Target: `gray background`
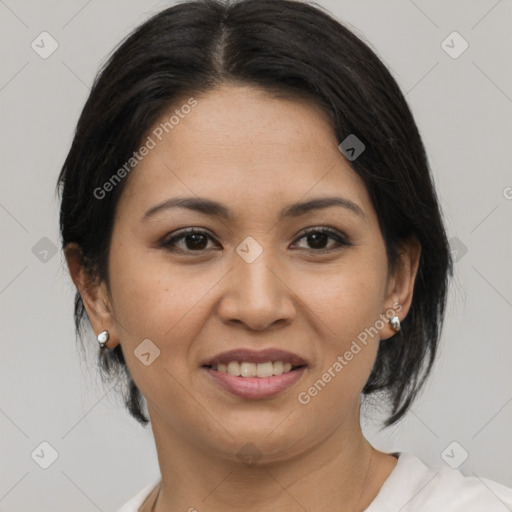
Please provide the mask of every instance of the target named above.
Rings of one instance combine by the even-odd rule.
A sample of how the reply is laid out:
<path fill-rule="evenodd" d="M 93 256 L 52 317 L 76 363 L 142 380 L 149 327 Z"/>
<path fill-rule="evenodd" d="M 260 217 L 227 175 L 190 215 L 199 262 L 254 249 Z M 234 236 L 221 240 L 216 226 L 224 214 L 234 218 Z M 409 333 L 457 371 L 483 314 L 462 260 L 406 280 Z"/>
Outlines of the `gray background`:
<path fill-rule="evenodd" d="M 170 2 L 110 0 L 36 1 L 0 0 L 0 50 L 1 168 L 0 217 L 2 240 L 0 283 L 1 344 L 0 447 L 1 452 L 0 511 L 113 511 L 159 474 L 150 427 L 144 431 L 125 411 L 112 388 L 102 386 L 94 364 L 95 340 L 91 338 L 90 360 L 83 361 L 75 346 L 72 313 L 74 289 L 60 251 L 53 254 L 51 248 L 58 245 L 58 204 L 54 194 L 55 182 L 71 142 L 73 131 L 99 65 L 122 37 L 151 14 L 168 6 Z M 512 311 L 512 175 L 511 171 L 512 111 L 512 0 L 430 0 L 319 1 L 369 43 L 391 70 L 408 99 L 426 144 L 457 262 L 439 360 L 424 393 L 401 424 L 378 434 L 375 410 L 365 429 L 370 439 L 381 449 L 412 451 L 429 465 L 460 464 L 466 451 L 470 455 L 460 467 L 463 474 L 484 476 L 512 487 L 512 371 L 511 315 Z M 49 32 L 60 46 L 45 60 L 30 47 L 43 30 Z M 456 30 L 470 45 L 457 59 L 448 55 L 440 43 Z M 31 455 L 45 440 L 59 453 L 56 461 L 43 470 Z M 448 41 L 456 52 L 461 41 Z"/>

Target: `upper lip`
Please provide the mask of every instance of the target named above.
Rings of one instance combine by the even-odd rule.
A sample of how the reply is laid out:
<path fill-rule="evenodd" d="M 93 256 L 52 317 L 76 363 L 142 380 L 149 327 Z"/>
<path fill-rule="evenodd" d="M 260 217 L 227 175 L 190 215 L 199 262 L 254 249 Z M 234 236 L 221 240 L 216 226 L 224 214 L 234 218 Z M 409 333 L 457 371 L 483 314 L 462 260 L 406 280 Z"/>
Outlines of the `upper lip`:
<path fill-rule="evenodd" d="M 305 360 L 295 353 L 279 349 L 269 348 L 261 350 L 257 350 L 246 348 L 239 348 L 220 353 L 209 359 L 202 362 L 200 366 L 211 366 L 221 364 L 227 364 L 232 361 L 258 363 L 281 361 L 284 363 L 288 362 L 292 364 L 292 366 L 303 366 L 307 364 Z"/>

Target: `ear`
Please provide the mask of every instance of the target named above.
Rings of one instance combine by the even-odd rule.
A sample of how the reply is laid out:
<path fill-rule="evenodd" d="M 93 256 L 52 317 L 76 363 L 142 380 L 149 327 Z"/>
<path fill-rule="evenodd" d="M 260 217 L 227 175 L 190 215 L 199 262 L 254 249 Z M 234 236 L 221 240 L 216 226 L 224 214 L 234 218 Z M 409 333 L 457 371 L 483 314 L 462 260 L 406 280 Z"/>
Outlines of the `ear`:
<path fill-rule="evenodd" d="M 385 302 L 386 310 L 384 314 L 387 318 L 385 325 L 381 331 L 381 339 L 387 339 L 393 336 L 396 332 L 389 323 L 389 316 L 386 312 L 395 311 L 394 315 L 398 316 L 401 322 L 403 321 L 409 311 L 412 302 L 415 279 L 418 271 L 421 252 L 421 245 L 414 235 L 402 243 L 399 249 L 399 257 L 395 271 L 391 273 L 388 278 Z"/>
<path fill-rule="evenodd" d="M 114 317 L 112 311 L 110 300 L 105 283 L 100 283 L 94 282 L 88 274 L 83 261 L 81 247 L 75 243 L 68 243 L 64 250 L 70 275 L 76 287 L 80 294 L 93 329 L 96 335 L 105 330 L 109 331 L 109 339 L 105 345 L 110 349 L 114 348 L 119 342 L 115 327 Z"/>

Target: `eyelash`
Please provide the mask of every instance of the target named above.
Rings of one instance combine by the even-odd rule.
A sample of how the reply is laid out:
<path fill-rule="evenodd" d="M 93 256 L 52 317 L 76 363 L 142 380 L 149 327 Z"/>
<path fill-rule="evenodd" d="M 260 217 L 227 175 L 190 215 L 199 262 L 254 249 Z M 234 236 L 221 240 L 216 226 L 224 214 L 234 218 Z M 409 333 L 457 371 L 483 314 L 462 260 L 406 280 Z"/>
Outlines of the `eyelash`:
<path fill-rule="evenodd" d="M 297 242 L 312 234 L 318 233 L 327 235 L 338 243 L 335 247 L 328 249 L 311 249 L 312 252 L 319 254 L 325 254 L 340 249 L 344 246 L 354 245 L 348 241 L 346 237 L 337 232 L 327 228 L 311 228 L 301 234 L 297 240 Z M 196 251 L 188 249 L 186 250 L 174 249 L 176 242 L 186 238 L 187 236 L 194 235 L 206 235 L 211 241 L 214 238 L 206 232 L 193 228 L 189 228 L 176 235 L 162 241 L 161 246 L 173 252 L 194 253 L 202 253 L 207 249 L 201 249 Z"/>

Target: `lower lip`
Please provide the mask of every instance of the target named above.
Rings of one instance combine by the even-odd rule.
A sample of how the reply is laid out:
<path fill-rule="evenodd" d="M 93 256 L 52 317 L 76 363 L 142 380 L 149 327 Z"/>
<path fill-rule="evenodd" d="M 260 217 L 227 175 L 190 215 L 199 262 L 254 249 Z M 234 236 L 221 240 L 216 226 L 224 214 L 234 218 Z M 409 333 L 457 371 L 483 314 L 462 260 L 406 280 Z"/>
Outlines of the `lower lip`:
<path fill-rule="evenodd" d="M 221 387 L 234 395 L 245 398 L 254 399 L 261 399 L 273 397 L 292 387 L 304 374 L 306 367 L 302 367 L 295 370 L 276 376 L 264 378 L 235 376 L 208 368 L 204 368 L 207 372 L 214 380 Z"/>

